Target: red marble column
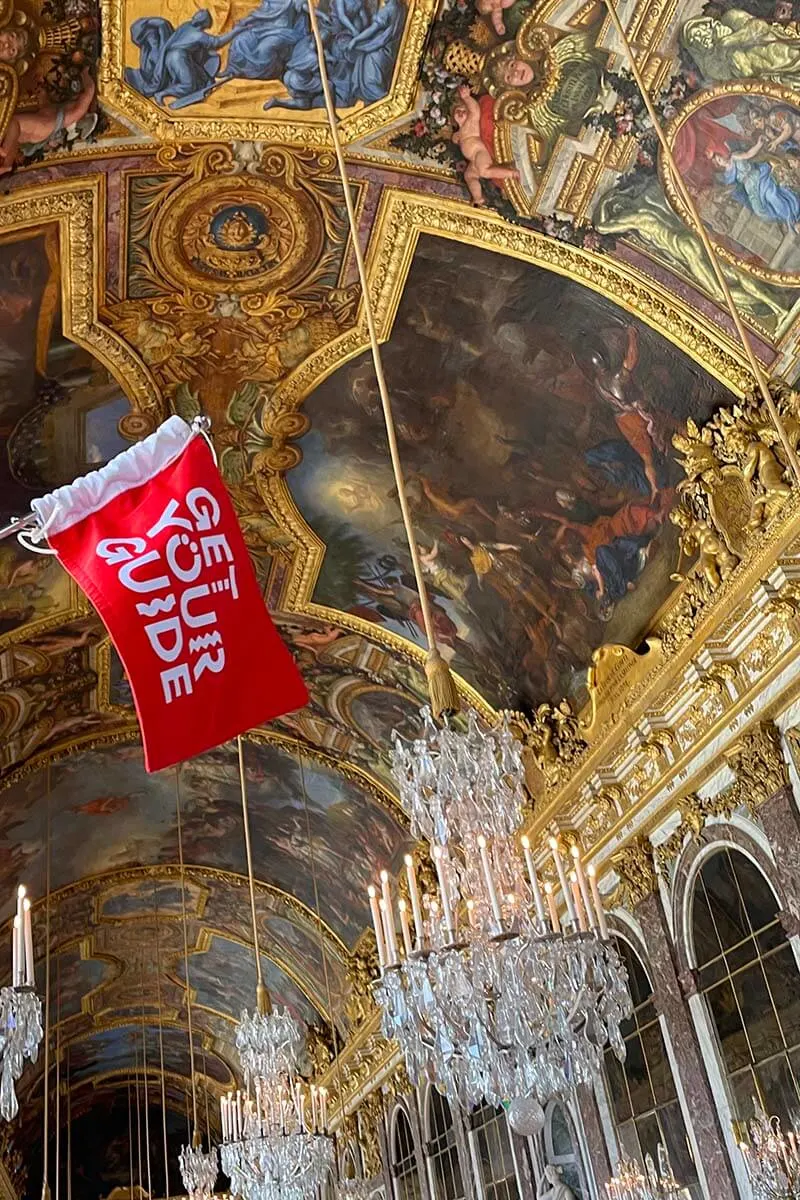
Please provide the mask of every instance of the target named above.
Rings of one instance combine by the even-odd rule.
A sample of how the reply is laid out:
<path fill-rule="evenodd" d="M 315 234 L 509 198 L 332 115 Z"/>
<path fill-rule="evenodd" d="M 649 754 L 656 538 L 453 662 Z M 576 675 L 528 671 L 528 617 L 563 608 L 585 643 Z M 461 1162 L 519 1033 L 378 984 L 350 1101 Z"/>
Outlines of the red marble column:
<path fill-rule="evenodd" d="M 591 1088 L 584 1086 L 577 1089 L 576 1097 L 582 1123 L 585 1145 L 598 1196 L 604 1195 L 605 1184 L 611 1179 L 612 1173 L 607 1144 L 603 1130 L 600 1114 L 594 1093 Z"/>
<path fill-rule="evenodd" d="M 775 857 L 775 867 L 783 896 L 783 908 L 781 919 L 788 936 L 800 934 L 800 815 L 790 786 L 786 785 L 773 794 L 758 810 L 758 818 L 768 838 Z"/>
<path fill-rule="evenodd" d="M 704 1176 L 712 1190 L 713 1200 L 738 1200 L 739 1194 L 691 1015 L 682 982 L 691 989 L 692 980 L 679 981 L 672 951 L 671 941 L 662 906 L 658 894 L 650 894 L 638 903 L 634 912 L 640 923 L 647 949 L 656 1007 L 664 1018 L 689 1113 L 689 1117 Z"/>

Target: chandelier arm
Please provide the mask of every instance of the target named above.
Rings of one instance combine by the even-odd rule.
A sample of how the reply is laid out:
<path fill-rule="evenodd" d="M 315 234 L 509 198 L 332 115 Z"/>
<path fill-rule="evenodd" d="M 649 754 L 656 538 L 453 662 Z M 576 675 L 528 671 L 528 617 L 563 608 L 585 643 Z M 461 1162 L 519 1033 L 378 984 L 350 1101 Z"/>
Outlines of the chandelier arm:
<path fill-rule="evenodd" d="M 256 991 L 257 1009 L 259 1013 L 268 1013 L 271 1009 L 271 1001 L 263 980 L 257 921 L 255 890 L 249 820 L 249 812 L 242 736 L 238 735 L 237 740 L 238 764 L 247 868 L 257 983 Z"/>
<path fill-rule="evenodd" d="M 720 288 L 757 385 L 769 412 L 790 465 L 796 477 L 800 482 L 800 461 L 786 431 L 770 391 L 766 375 L 754 351 L 750 337 L 735 303 L 717 253 L 709 236 L 696 204 L 682 176 L 678 170 L 672 150 L 660 121 L 626 31 L 621 20 L 614 0 L 605 0 L 606 7 L 615 29 L 624 47 L 634 77 L 677 189 L 688 211 L 694 230 L 700 239 Z"/>
<path fill-rule="evenodd" d="M 165 1070 L 163 1031 L 163 1018 L 161 980 L 161 966 L 159 920 L 158 892 L 156 880 L 154 876 L 153 887 L 154 922 L 156 955 L 156 979 L 158 1014 L 159 1052 L 161 1083 L 162 1119 L 165 1183 L 165 1196 L 170 1197 L 169 1180 L 168 1149 L 166 1106 Z"/>
<path fill-rule="evenodd" d="M 393 415 L 385 377 L 354 205 L 338 128 L 338 123 L 326 65 L 316 8 L 317 0 L 309 0 L 309 16 L 316 49 L 325 106 L 342 187 L 363 302 L 363 309 L 385 424 L 391 464 L 420 604 L 428 650 L 425 666 L 430 692 L 432 710 L 437 718 L 445 712 L 457 712 L 460 705 L 458 693 L 450 671 L 438 648 L 432 611 L 411 516 L 399 452 Z"/>
<path fill-rule="evenodd" d="M 177 833 L 181 890 L 182 927 L 186 988 L 186 999 L 188 1034 L 190 1055 L 191 1091 L 192 1104 L 193 1134 L 192 1141 L 196 1140 L 198 1133 L 196 1087 L 194 1057 L 194 1045 L 190 978 L 189 967 L 187 922 L 185 876 L 183 852 L 180 794 L 180 765 L 176 765 L 176 790 Z"/>

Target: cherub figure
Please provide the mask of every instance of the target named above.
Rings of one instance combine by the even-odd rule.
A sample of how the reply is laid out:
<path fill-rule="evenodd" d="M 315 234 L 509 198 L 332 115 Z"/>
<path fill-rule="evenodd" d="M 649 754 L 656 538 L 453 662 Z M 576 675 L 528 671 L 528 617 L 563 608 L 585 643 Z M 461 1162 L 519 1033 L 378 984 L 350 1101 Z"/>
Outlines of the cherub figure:
<path fill-rule="evenodd" d="M 480 125 L 481 109 L 467 85 L 461 85 L 458 90 L 460 101 L 453 110 L 453 118 L 458 127 L 451 139 L 459 148 L 467 162 L 464 178 L 473 203 L 477 207 L 485 206 L 480 179 L 496 180 L 519 179 L 519 173 L 515 168 L 497 165 L 482 138 Z"/>
<path fill-rule="evenodd" d="M 768 516 L 778 510 L 791 494 L 791 486 L 785 481 L 781 464 L 766 439 L 770 431 L 738 427 L 730 428 L 726 440 L 729 449 L 744 458 L 743 475 L 749 484 L 756 478 L 764 493 L 757 495 L 753 502 L 748 528 L 757 530 Z"/>
<path fill-rule="evenodd" d="M 689 557 L 697 551 L 698 557 L 697 567 L 711 590 L 715 590 L 737 565 L 739 559 L 730 550 L 723 539 L 706 520 L 694 518 L 688 509 L 679 505 L 670 514 L 671 521 L 681 530 L 680 541 L 681 552 Z M 677 574 L 672 578 L 683 579 L 683 575 Z"/>
<path fill-rule="evenodd" d="M 513 5 L 516 0 L 477 0 L 476 8 L 480 14 L 490 19 L 492 25 L 497 35 L 501 37 L 505 35 L 506 31 L 505 24 L 502 16 L 502 12 Z"/>

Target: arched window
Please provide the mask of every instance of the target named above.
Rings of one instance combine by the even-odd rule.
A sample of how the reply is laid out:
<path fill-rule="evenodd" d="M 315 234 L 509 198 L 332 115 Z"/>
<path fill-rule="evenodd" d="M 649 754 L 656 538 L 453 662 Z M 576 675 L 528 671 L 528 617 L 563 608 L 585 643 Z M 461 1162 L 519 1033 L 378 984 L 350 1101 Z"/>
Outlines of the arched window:
<path fill-rule="evenodd" d="M 546 1162 L 558 1168 L 561 1180 L 573 1191 L 577 1200 L 582 1200 L 587 1195 L 580 1160 L 580 1156 L 571 1119 L 562 1104 L 554 1102 L 547 1107 L 544 1130 L 544 1149 Z"/>
<path fill-rule="evenodd" d="M 430 1158 L 434 1185 L 434 1200 L 463 1200 L 464 1190 L 462 1175 L 454 1132 L 452 1111 L 446 1099 L 432 1086 L 428 1093 L 428 1106 L 427 1119 L 428 1137 L 427 1152 Z"/>
<path fill-rule="evenodd" d="M 480 1172 L 485 1200 L 520 1200 L 514 1160 L 511 1148 L 510 1135 L 505 1112 L 502 1108 L 495 1108 L 485 1103 L 480 1105 L 473 1111 L 470 1122 L 473 1133 L 475 1155 Z"/>
<path fill-rule="evenodd" d="M 704 863 L 696 879 L 691 916 L 692 937 L 700 991 L 704 995 L 716 1033 L 730 1089 L 734 1120 L 746 1119 L 751 1113 L 755 1096 L 769 1113 L 778 1115 L 785 1124 L 800 1106 L 800 976 L 792 948 L 778 919 L 779 905 L 763 874 L 743 853 L 725 848 L 717 851 Z"/>
<path fill-rule="evenodd" d="M 392 1172 L 395 1182 L 396 1200 L 421 1200 L 421 1186 L 410 1124 L 407 1115 L 400 1107 L 395 1115 L 392 1143 Z"/>
<path fill-rule="evenodd" d="M 610 1093 L 611 1105 L 622 1157 L 643 1164 L 647 1153 L 657 1163 L 659 1142 L 666 1148 L 675 1178 L 696 1198 L 701 1196 L 696 1170 L 692 1157 L 670 1063 L 653 1000 L 652 987 L 637 955 L 623 939 L 615 941 L 627 969 L 634 1008 L 633 1016 L 620 1025 L 626 1048 L 626 1058 L 621 1064 L 611 1048 L 605 1051 L 605 1070 Z"/>

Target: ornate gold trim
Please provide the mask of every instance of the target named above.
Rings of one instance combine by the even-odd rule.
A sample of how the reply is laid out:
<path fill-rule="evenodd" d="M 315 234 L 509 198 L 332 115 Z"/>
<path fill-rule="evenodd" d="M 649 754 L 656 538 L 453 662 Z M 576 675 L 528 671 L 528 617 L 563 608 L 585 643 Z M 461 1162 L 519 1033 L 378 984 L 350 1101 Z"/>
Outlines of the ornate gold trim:
<path fill-rule="evenodd" d="M 105 264 L 103 252 L 105 231 L 104 176 L 96 175 L 75 180 L 64 180 L 37 186 L 29 192 L 22 189 L 0 199 L 0 234 L 53 223 L 58 225 L 62 284 L 62 319 L 64 336 L 90 351 L 115 377 L 139 419 L 138 426 L 129 430 L 131 436 L 141 436 L 156 426 L 166 413 L 158 388 L 148 368 L 126 342 L 98 318 L 99 306 L 104 293 L 102 280 Z"/>

